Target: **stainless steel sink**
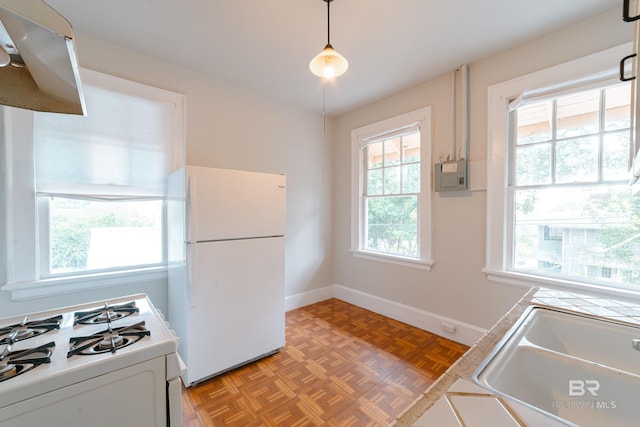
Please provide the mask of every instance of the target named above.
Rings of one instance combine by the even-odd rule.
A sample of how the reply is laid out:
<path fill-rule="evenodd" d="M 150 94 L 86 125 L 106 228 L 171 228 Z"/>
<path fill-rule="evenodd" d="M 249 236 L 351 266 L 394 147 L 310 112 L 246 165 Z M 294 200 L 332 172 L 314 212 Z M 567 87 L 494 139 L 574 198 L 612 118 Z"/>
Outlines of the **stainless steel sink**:
<path fill-rule="evenodd" d="M 619 426 L 640 425 L 640 340 L 640 326 L 567 311 L 545 307 L 531 306 L 521 317 L 474 373 L 474 382 L 496 394 L 512 399 L 568 425 L 591 426 Z"/>

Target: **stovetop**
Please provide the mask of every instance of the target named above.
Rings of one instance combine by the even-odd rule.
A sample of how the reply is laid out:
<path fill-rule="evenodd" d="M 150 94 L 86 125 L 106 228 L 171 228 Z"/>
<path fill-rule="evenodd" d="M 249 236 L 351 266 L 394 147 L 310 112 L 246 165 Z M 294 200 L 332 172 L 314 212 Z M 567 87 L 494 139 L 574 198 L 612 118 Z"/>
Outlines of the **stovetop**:
<path fill-rule="evenodd" d="M 160 314 L 144 294 L 67 307 L 5 319 L 0 319 L 0 408 L 18 401 L 152 359 L 175 353 L 177 348 L 177 340 Z"/>

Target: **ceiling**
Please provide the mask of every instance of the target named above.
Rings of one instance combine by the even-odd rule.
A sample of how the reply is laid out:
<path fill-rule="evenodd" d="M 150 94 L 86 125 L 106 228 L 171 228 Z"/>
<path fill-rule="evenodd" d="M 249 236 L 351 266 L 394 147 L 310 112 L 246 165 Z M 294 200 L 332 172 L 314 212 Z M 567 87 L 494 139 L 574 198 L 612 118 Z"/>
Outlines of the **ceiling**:
<path fill-rule="evenodd" d="M 328 83 L 310 73 L 308 63 L 326 44 L 327 14 L 325 1 L 318 0 L 46 0 L 49 4 L 69 20 L 77 33 L 90 35 L 246 88 L 292 106 L 317 111 L 323 110 L 323 88 L 326 92 L 326 112 L 332 115 L 340 114 L 406 89 L 451 71 L 461 64 L 471 63 L 605 11 L 621 7 L 622 0 L 390 0 L 336 0 L 331 2 L 331 44 L 351 63 L 347 73 Z"/>

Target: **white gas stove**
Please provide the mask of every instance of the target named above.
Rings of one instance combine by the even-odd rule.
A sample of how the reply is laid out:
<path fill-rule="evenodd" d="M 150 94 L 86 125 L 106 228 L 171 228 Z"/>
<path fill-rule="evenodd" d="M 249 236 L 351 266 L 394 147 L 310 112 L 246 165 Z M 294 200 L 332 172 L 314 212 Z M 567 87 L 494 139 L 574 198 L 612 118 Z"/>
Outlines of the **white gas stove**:
<path fill-rule="evenodd" d="M 181 366 L 177 352 L 177 341 L 160 314 L 144 294 L 131 296 L 30 314 L 26 316 L 0 319 L 0 424 L 4 427 L 33 425 L 98 426 L 113 426 L 116 419 L 128 426 L 181 426 Z"/>

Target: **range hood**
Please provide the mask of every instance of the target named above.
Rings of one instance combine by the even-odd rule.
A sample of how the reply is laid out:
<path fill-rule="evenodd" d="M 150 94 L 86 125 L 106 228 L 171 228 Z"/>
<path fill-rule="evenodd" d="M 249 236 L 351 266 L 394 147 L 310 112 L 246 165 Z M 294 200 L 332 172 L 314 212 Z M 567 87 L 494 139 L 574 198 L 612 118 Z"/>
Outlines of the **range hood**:
<path fill-rule="evenodd" d="M 0 68 L 0 104 L 38 111 L 84 115 L 86 111 L 81 85 L 73 37 L 73 29 L 67 20 L 42 0 L 0 0 L 0 46 L 5 52 L 0 51 L 0 64 L 8 64 Z"/>

